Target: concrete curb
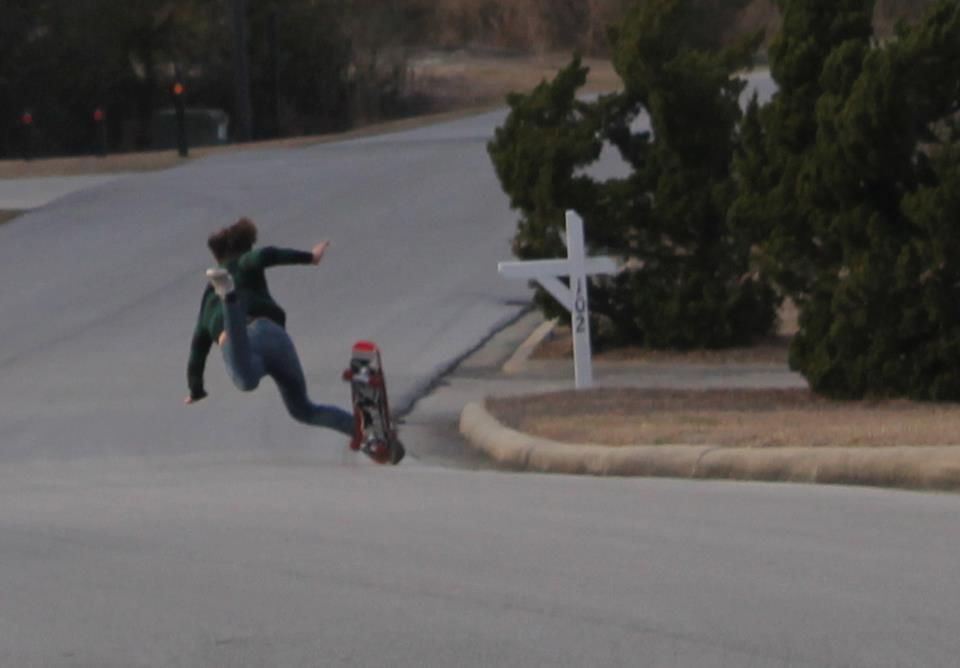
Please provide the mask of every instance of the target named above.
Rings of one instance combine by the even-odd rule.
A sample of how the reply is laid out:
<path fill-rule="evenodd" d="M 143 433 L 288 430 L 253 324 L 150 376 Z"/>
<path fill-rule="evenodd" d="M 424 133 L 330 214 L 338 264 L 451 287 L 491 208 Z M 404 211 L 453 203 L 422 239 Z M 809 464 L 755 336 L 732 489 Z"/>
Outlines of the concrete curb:
<path fill-rule="evenodd" d="M 531 436 L 506 427 L 490 414 L 482 403 L 472 401 L 463 408 L 460 420 L 460 432 L 471 446 L 485 453 L 502 467 L 533 472 L 619 476 L 636 476 L 800 482 L 827 484 L 852 484 L 927 490 L 960 490 L 960 447 L 934 446 L 867 448 L 835 447 L 811 448 L 725 448 L 708 446 L 674 445 L 615 447 L 593 444 L 565 444 Z"/>

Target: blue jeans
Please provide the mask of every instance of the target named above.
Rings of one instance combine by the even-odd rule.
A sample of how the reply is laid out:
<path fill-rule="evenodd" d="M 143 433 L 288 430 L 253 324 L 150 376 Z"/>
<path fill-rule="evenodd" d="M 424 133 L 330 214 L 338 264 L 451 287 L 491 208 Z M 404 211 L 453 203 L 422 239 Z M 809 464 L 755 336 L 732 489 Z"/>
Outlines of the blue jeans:
<path fill-rule="evenodd" d="M 237 388 L 246 392 L 255 390 L 263 376 L 270 376 L 276 383 L 289 414 L 295 419 L 306 424 L 334 429 L 349 436 L 354 432 L 354 415 L 338 407 L 315 404 L 308 398 L 304 374 L 293 342 L 283 327 L 266 318 L 259 318 L 247 324 L 246 312 L 241 299 L 235 296 L 224 300 L 225 328 L 227 336 L 222 351 L 227 370 Z"/>

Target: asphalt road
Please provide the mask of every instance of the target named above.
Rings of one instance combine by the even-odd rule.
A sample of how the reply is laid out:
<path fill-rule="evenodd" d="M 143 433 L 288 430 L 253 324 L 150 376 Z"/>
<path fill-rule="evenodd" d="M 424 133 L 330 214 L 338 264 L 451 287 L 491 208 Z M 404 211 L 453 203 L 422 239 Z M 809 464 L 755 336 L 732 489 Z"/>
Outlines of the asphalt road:
<path fill-rule="evenodd" d="M 19 211 L 37 208 L 50 203 L 73 192 L 87 189 L 122 178 L 125 174 L 99 174 L 95 175 L 59 177 L 42 177 L 23 179 L 0 179 L 0 210 Z"/>
<path fill-rule="evenodd" d="M 502 115 L 494 114 L 402 134 L 295 150 L 241 152 L 154 174 L 137 174 L 61 199 L 0 228 L 0 666 L 112 667 L 145 666 L 956 666 L 960 652 L 959 498 L 878 490 L 652 480 L 612 480 L 512 474 L 456 467 L 459 441 L 410 448 L 414 456 L 398 468 L 379 468 L 346 451 L 344 438 L 291 422 L 269 382 L 246 396 L 231 387 L 216 356 L 208 363 L 208 400 L 183 407 L 187 348 L 209 261 L 204 241 L 209 232 L 243 214 L 259 222 L 263 242 L 304 248 L 325 237 L 333 244 L 321 267 L 275 270 L 271 288 L 287 311 L 315 399 L 346 404 L 348 391 L 338 378 L 354 338 L 380 342 L 395 403 L 410 405 L 450 365 L 519 313 L 530 293 L 496 274 L 496 261 L 507 259 L 514 220 L 485 155 L 485 142 Z"/>

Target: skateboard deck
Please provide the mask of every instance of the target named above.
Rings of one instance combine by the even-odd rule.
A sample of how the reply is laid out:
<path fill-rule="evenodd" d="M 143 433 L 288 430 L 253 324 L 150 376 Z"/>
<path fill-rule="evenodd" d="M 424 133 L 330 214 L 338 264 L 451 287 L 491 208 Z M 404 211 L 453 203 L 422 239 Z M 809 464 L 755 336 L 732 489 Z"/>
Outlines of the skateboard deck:
<path fill-rule="evenodd" d="M 349 366 L 343 373 L 343 378 L 350 383 L 356 435 L 351 445 L 352 449 L 361 451 L 380 464 L 398 464 L 405 454 L 403 446 L 397 437 L 397 430 L 391 418 L 379 347 L 368 341 L 359 341 L 353 344 Z"/>

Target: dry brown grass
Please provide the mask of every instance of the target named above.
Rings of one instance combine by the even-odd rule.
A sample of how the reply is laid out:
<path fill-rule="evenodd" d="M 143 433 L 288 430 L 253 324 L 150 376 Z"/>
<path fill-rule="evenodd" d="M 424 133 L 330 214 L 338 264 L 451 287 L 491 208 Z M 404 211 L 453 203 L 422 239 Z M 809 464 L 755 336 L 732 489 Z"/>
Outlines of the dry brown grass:
<path fill-rule="evenodd" d="M 562 47 L 577 48 L 589 54 L 606 49 L 606 35 L 608 27 L 621 17 L 628 0 L 439 0 L 431 3 L 433 15 L 433 37 L 438 44 L 449 46 L 468 44 L 482 44 L 504 48 L 521 49 L 542 52 Z"/>
<path fill-rule="evenodd" d="M 679 444 L 764 448 L 793 447 L 849 447 L 936 446 L 960 444 L 960 405 L 920 403 L 907 401 L 843 402 L 822 399 L 805 390 L 663 390 L 606 388 L 580 392 L 565 392 L 487 400 L 490 412 L 506 426 L 532 435 L 568 443 L 595 443 L 613 446 Z"/>
<path fill-rule="evenodd" d="M 0 225 L 10 221 L 22 212 L 17 211 L 5 210 L 0 210 Z"/>
<path fill-rule="evenodd" d="M 606 54 L 609 47 L 607 37 L 608 28 L 619 20 L 630 3 L 625 0 L 434 0 L 430 5 L 433 16 L 432 36 L 436 43 L 450 47 L 466 44 L 481 44 L 498 47 L 543 52 L 562 47 L 577 48 L 588 54 Z M 716 30 L 725 30 L 721 41 L 728 41 L 744 35 L 764 31 L 768 42 L 780 27 L 781 19 L 773 0 L 752 0 L 734 15 L 729 26 L 717 26 Z M 934 0 L 878 0 L 875 10 L 875 27 L 879 36 L 884 37 L 892 34 L 894 23 L 900 19 L 915 20 Z M 701 0 L 704 5 L 718 7 L 724 4 L 715 0 Z"/>
<path fill-rule="evenodd" d="M 488 400 L 488 410 L 506 426 L 536 436 L 567 443 L 593 443 L 616 446 L 678 444 L 760 448 L 818 447 L 960 446 L 960 404 L 939 404 L 904 401 L 833 401 L 819 397 L 806 390 L 650 390 L 605 388 L 576 393 L 566 392 Z M 617 348 L 594 355 L 596 366 L 615 365 L 619 368 L 648 364 L 713 364 L 724 365 L 777 364 L 786 367 L 789 342 L 797 327 L 797 309 L 789 302 L 781 309 L 779 335 L 752 347 L 714 351 L 653 351 L 635 347 Z M 568 327 L 558 327 L 552 337 L 543 341 L 534 352 L 534 360 L 564 359 L 573 355 Z"/>
<path fill-rule="evenodd" d="M 556 53 L 526 56 L 467 53 L 413 66 L 414 88 L 431 96 L 440 104 L 456 108 L 480 105 L 502 105 L 507 94 L 511 92 L 528 92 L 543 81 L 551 79 L 571 61 L 570 53 Z M 589 69 L 585 92 L 608 92 L 618 89 L 622 84 L 609 61 L 595 58 L 587 58 L 582 61 Z"/>

